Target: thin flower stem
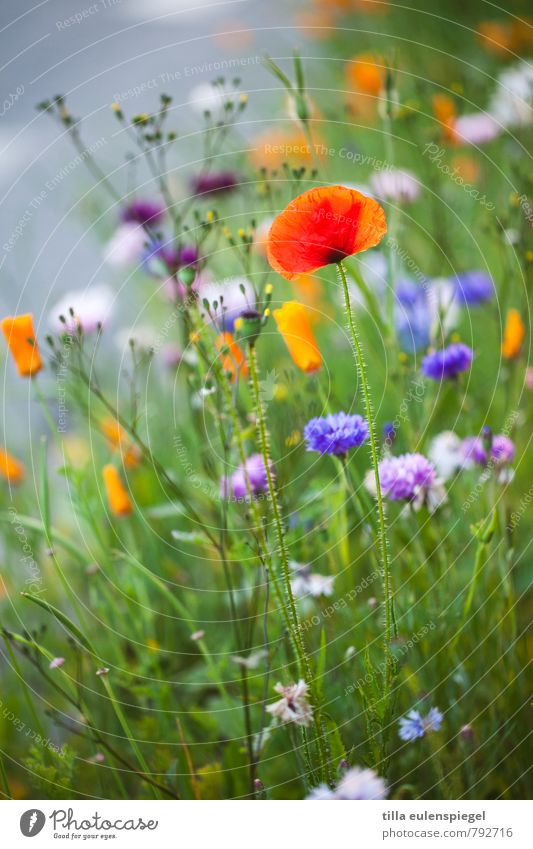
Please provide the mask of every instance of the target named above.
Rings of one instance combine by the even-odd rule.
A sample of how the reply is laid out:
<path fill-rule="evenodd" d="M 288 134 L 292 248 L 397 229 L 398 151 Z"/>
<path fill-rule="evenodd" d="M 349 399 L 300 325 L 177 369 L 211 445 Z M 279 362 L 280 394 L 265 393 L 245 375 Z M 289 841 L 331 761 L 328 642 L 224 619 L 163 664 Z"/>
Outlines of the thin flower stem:
<path fill-rule="evenodd" d="M 378 454 L 375 421 L 362 346 L 358 334 L 353 317 L 348 284 L 345 271 L 340 261 L 337 266 L 344 293 L 345 305 L 357 368 L 361 382 L 362 391 L 369 430 L 371 458 L 374 473 L 378 511 L 379 527 L 378 539 L 382 569 L 384 599 L 385 621 L 383 645 L 385 660 L 385 669 L 383 699 L 384 703 L 384 716 L 386 717 L 391 704 L 393 680 L 395 673 L 395 664 L 391 648 L 394 621 L 392 588 L 384 506 L 380 483 L 378 461 Z M 382 757 L 386 754 L 382 746 Z"/>
<path fill-rule="evenodd" d="M 260 393 L 258 372 L 257 355 L 255 344 L 248 344 L 250 378 L 256 416 L 260 446 L 266 473 L 269 497 L 272 508 L 284 583 L 291 623 L 291 638 L 297 654 L 300 671 L 310 690 L 321 774 L 331 784 L 334 780 L 333 771 L 327 738 L 327 728 L 322 718 L 318 689 L 315 683 L 311 663 L 302 636 L 302 631 L 291 585 L 289 559 L 278 495 L 270 464 L 269 437 L 263 403 Z"/>

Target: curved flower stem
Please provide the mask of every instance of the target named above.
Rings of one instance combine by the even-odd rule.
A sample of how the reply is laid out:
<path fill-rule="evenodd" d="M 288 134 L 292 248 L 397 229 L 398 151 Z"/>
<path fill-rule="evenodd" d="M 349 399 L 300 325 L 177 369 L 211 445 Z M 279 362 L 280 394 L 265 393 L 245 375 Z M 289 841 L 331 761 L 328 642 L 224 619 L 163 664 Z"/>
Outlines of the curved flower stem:
<path fill-rule="evenodd" d="M 291 585 L 288 553 L 278 495 L 270 465 L 269 437 L 263 403 L 260 394 L 256 348 L 254 343 L 248 343 L 249 367 L 251 384 L 256 414 L 260 448 L 266 472 L 269 497 L 272 508 L 280 558 L 282 566 L 282 578 L 285 586 L 291 629 L 291 639 L 297 655 L 300 671 L 310 690 L 320 769 L 323 778 L 331 784 L 334 780 L 334 772 L 328 743 L 327 728 L 322 716 L 320 705 L 321 699 L 314 678 L 311 662 L 306 650 L 302 635 L 302 631 Z"/>
<path fill-rule="evenodd" d="M 346 273 L 340 261 L 337 266 L 344 293 L 345 307 L 358 373 L 360 377 L 366 416 L 369 428 L 371 457 L 375 480 L 378 515 L 378 535 L 380 556 L 382 568 L 385 620 L 383 645 L 385 661 L 385 668 L 383 694 L 383 718 L 382 730 L 384 731 L 389 722 L 388 715 L 391 703 L 393 682 L 395 673 L 395 663 L 391 648 L 394 623 L 393 598 L 384 506 L 379 477 L 377 441 L 374 414 L 362 346 L 353 317 Z M 382 741 L 381 757 L 385 759 L 385 745 Z"/>

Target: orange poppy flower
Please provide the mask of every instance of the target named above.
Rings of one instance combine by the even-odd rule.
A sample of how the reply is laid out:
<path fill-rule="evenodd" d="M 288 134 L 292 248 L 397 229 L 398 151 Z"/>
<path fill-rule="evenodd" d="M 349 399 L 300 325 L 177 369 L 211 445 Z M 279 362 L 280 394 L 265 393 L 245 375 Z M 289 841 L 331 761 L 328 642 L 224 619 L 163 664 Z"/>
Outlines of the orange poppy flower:
<path fill-rule="evenodd" d="M 383 209 L 375 200 L 355 190 L 340 186 L 310 189 L 294 199 L 275 219 L 270 230 L 267 248 L 267 257 L 273 269 L 290 281 L 299 274 L 311 272 L 332 263 L 337 263 L 346 257 L 377 245 L 385 234 L 387 228 Z"/>
<path fill-rule="evenodd" d="M 140 460 L 141 452 L 137 444 L 132 441 L 122 426 L 112 416 L 108 416 L 102 421 L 101 425 L 102 431 L 106 438 L 111 449 L 119 451 L 123 460 L 125 466 L 131 468 L 137 466 Z"/>
<path fill-rule="evenodd" d="M 502 356 L 506 359 L 511 359 L 515 358 L 519 355 L 525 334 L 525 326 L 517 309 L 509 309 L 507 315 L 502 345 Z"/>
<path fill-rule="evenodd" d="M 126 489 L 115 466 L 108 464 L 103 469 L 103 478 L 108 502 L 111 512 L 117 516 L 125 516 L 131 513 L 133 509 L 133 505 Z"/>
<path fill-rule="evenodd" d="M 11 484 L 19 483 L 24 478 L 24 467 L 18 460 L 0 447 L 0 476 L 7 480 Z"/>
<path fill-rule="evenodd" d="M 233 334 L 229 332 L 225 332 L 220 334 L 215 343 L 219 352 L 223 370 L 231 374 L 231 381 L 234 382 L 238 374 L 244 378 L 248 372 L 248 366 L 244 355 L 238 344 L 234 341 Z"/>
<path fill-rule="evenodd" d="M 321 309 L 321 302 L 323 291 L 322 283 L 316 276 L 309 274 L 302 274 L 293 278 L 292 283 L 296 296 L 309 307 L 313 307 L 313 312 L 309 313 L 309 320 L 314 324 L 319 318 L 318 310 Z"/>
<path fill-rule="evenodd" d="M 42 364 L 35 336 L 33 324 L 33 317 L 30 313 L 14 317 L 5 317 L 1 323 L 3 332 L 8 346 L 21 376 L 32 376 L 42 369 Z"/>
<path fill-rule="evenodd" d="M 322 358 L 310 326 L 308 311 L 304 305 L 296 301 L 289 301 L 284 303 L 282 307 L 273 311 L 274 319 L 295 364 L 306 373 L 311 373 L 319 369 L 322 364 Z"/>

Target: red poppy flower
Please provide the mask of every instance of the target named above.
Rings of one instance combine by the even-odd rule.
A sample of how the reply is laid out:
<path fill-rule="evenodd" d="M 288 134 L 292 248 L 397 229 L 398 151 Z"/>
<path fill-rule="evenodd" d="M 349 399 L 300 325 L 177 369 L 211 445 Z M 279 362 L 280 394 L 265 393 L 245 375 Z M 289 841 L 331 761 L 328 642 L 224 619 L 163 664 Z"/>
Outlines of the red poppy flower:
<path fill-rule="evenodd" d="M 312 272 L 331 263 L 337 263 L 346 257 L 365 250 L 378 244 L 387 230 L 384 211 L 376 201 L 355 190 L 340 186 L 311 189 L 294 199 L 275 219 L 270 230 L 267 246 L 267 256 L 272 268 L 289 280 L 303 273 Z"/>

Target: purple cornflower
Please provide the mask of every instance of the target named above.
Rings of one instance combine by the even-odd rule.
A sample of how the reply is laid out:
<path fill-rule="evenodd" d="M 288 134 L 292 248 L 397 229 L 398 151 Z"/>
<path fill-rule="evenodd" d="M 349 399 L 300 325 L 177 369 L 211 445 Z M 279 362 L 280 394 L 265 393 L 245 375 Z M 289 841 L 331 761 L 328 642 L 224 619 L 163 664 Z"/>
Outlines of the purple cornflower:
<path fill-rule="evenodd" d="M 317 417 L 310 420 L 306 425 L 304 431 L 304 437 L 308 451 L 316 451 L 322 454 L 344 455 L 351 448 L 358 447 L 368 439 L 369 433 L 368 423 L 359 414 L 349 415 L 343 412 L 330 414 L 325 417 Z"/>
<path fill-rule="evenodd" d="M 406 716 L 401 718 L 399 722 L 399 735 L 402 740 L 411 742 L 416 739 L 424 737 L 427 733 L 439 730 L 442 724 L 443 716 L 438 708 L 432 707 L 424 718 L 418 710 L 412 710 L 408 712 Z"/>
<path fill-rule="evenodd" d="M 456 275 L 454 282 L 455 290 L 455 297 L 458 302 L 466 306 L 474 306 L 485 302 L 491 299 L 494 295 L 494 285 L 492 279 L 487 273 L 480 270 L 474 270 L 465 272 Z"/>
<path fill-rule="evenodd" d="M 383 427 L 383 434 L 384 440 L 386 445 L 390 446 L 394 442 L 396 435 L 395 427 L 393 422 L 386 422 Z"/>
<path fill-rule="evenodd" d="M 380 483 L 383 495 L 393 501 L 404 500 L 411 501 L 429 490 L 435 482 L 436 474 L 433 464 L 425 457 L 417 452 L 393 457 L 386 457 L 379 464 L 379 473 Z"/>
<path fill-rule="evenodd" d="M 156 276 L 160 276 L 163 271 L 174 275 L 180 268 L 193 265 L 198 261 L 199 257 L 197 247 L 191 244 L 182 246 L 178 248 L 170 244 L 166 244 L 160 240 L 154 240 L 142 251 L 140 260 L 148 272 Z M 163 263 L 163 268 L 157 266 Z"/>
<path fill-rule="evenodd" d="M 487 461 L 487 453 L 483 441 L 480 437 L 471 436 L 464 439 L 462 443 L 462 453 L 465 461 L 464 466 L 469 467 L 473 465 L 473 464 L 486 465 Z"/>
<path fill-rule="evenodd" d="M 490 456 L 491 460 L 496 466 L 500 466 L 512 463 L 515 453 L 515 446 L 511 439 L 505 435 L 501 434 L 502 435 L 495 435 L 492 441 L 490 452 Z"/>
<path fill-rule="evenodd" d="M 399 280 L 396 285 L 395 294 L 397 302 L 395 310 L 395 321 L 397 334 L 401 344 L 406 351 L 416 351 L 429 345 L 431 320 L 430 310 L 427 293 L 427 287 L 422 286 L 407 278 Z"/>
<path fill-rule="evenodd" d="M 138 198 L 128 203 L 121 211 L 120 216 L 123 223 L 131 223 L 131 222 L 153 226 L 161 220 L 166 215 L 166 210 L 164 206 L 155 200 Z"/>
<path fill-rule="evenodd" d="M 264 492 L 268 489 L 268 482 L 266 468 L 261 454 L 256 453 L 247 458 L 246 463 L 246 471 L 249 479 L 251 491 L 253 495 Z M 241 463 L 230 478 L 226 476 L 221 479 L 221 497 L 226 499 L 232 497 L 239 500 L 248 498 L 248 490 L 244 468 Z M 269 467 L 272 474 L 273 474 L 272 462 Z"/>
<path fill-rule="evenodd" d="M 229 170 L 197 175 L 191 179 L 191 190 L 193 194 L 200 195 L 207 195 L 223 191 L 230 191 L 236 188 L 240 184 L 240 179 L 239 175 Z"/>
<path fill-rule="evenodd" d="M 422 372 L 426 377 L 439 381 L 445 379 L 453 378 L 470 367 L 473 357 L 473 352 L 471 348 L 462 343 L 454 343 L 441 350 L 432 352 L 425 357 L 422 362 Z"/>
<path fill-rule="evenodd" d="M 468 437 L 463 440 L 462 445 L 462 451 L 465 462 L 464 465 L 468 468 L 475 464 L 485 466 L 490 458 L 490 461 L 494 466 L 499 467 L 512 463 L 515 453 L 515 448 L 514 444 L 510 438 L 503 434 L 493 436 L 490 446 L 490 451 L 488 452 L 484 442 L 481 437 Z"/>

